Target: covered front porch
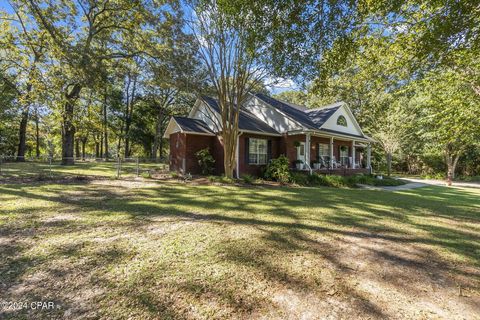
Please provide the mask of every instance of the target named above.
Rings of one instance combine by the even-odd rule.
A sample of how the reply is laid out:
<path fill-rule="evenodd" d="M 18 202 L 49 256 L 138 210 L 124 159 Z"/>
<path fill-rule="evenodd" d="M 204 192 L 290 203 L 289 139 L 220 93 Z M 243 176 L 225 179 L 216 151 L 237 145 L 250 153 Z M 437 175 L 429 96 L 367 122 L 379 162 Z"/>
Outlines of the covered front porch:
<path fill-rule="evenodd" d="M 299 132 L 297 133 L 289 133 L 287 137 L 287 154 L 292 163 L 295 170 L 312 172 L 316 172 L 328 174 L 351 175 L 359 173 L 367 174 L 371 172 L 371 141 L 363 137 L 356 137 L 338 134 L 328 134 L 321 132 Z"/>

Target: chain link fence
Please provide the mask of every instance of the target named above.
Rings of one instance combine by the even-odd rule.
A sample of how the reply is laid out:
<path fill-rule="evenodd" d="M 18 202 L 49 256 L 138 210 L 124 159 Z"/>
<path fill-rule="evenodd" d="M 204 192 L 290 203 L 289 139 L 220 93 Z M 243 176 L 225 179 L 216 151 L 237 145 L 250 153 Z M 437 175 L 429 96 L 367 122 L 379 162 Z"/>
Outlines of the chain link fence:
<path fill-rule="evenodd" d="M 62 158 L 46 157 L 35 158 L 31 157 L 0 156 L 0 180 L 32 179 L 72 177 L 110 178 L 123 179 L 140 177 L 149 178 L 158 173 L 164 173 L 169 171 L 168 162 L 166 159 L 154 159 L 138 157 L 124 158 L 120 157 L 108 159 L 90 158 L 64 158 L 64 160 L 73 160 L 75 164 L 67 165 L 62 165 Z"/>

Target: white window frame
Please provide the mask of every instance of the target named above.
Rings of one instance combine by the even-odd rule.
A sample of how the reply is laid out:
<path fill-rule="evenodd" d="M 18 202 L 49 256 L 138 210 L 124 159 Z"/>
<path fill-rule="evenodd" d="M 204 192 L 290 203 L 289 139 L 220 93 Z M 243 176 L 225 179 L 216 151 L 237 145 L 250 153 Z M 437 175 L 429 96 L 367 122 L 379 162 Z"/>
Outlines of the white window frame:
<path fill-rule="evenodd" d="M 268 140 L 266 139 L 254 138 L 249 138 L 248 163 L 250 165 L 266 165 L 268 160 Z M 262 145 L 264 145 L 264 152 L 262 152 L 261 144 Z M 253 161 L 252 160 L 252 156 L 254 156 Z"/>
<path fill-rule="evenodd" d="M 340 126 L 348 127 L 348 122 L 345 116 L 343 115 L 339 115 L 337 119 L 337 120 L 336 124 Z M 339 123 L 341 119 L 344 121 L 344 124 Z"/>
<path fill-rule="evenodd" d="M 319 143 L 318 146 L 318 157 L 320 160 L 321 156 L 327 162 L 331 161 L 330 160 L 330 144 L 328 143 Z M 323 146 L 327 147 L 326 148 L 324 152 L 327 152 L 325 153 L 321 153 L 322 147 Z"/>
<path fill-rule="evenodd" d="M 340 156 L 340 161 L 342 165 L 348 165 L 349 151 L 349 147 L 347 146 L 343 146 L 343 147 L 347 148 L 344 150 L 346 151 L 342 151 L 342 146 L 341 145 L 339 152 Z M 342 155 L 343 152 L 345 152 L 346 155 Z"/>
<path fill-rule="evenodd" d="M 298 147 L 297 148 L 297 160 L 301 160 L 303 162 L 307 161 L 306 160 L 306 149 L 305 142 L 300 142 Z"/>

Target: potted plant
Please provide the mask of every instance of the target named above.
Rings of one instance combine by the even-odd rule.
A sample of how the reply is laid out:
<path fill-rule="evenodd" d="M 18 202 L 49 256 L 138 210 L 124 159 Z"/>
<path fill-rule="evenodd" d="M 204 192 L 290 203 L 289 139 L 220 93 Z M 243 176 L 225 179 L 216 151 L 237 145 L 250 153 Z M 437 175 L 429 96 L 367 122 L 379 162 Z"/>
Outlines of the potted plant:
<path fill-rule="evenodd" d="M 294 141 L 294 145 L 296 148 L 300 147 L 301 144 L 300 141 Z"/>
<path fill-rule="evenodd" d="M 343 146 L 340 147 L 340 150 L 343 151 L 347 151 L 348 149 L 348 147 L 343 145 Z"/>
<path fill-rule="evenodd" d="M 304 168 L 304 164 L 302 160 L 296 160 L 293 162 L 295 165 L 297 170 L 302 170 Z"/>
<path fill-rule="evenodd" d="M 318 160 L 314 160 L 313 163 L 313 167 L 315 170 L 319 170 L 321 167 L 321 162 Z"/>

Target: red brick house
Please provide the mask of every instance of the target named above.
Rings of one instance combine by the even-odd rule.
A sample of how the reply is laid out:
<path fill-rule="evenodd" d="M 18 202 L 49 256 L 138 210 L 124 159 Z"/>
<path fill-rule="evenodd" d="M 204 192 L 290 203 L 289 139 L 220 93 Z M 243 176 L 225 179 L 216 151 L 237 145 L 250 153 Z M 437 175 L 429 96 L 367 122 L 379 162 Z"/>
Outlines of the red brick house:
<path fill-rule="evenodd" d="M 237 178 L 244 174 L 260 175 L 268 161 L 281 155 L 287 155 L 293 169 L 347 175 L 357 173 L 370 173 L 370 148 L 372 139 L 364 135 L 349 107 L 341 102 L 315 109 L 310 109 L 275 99 L 263 94 L 252 94 L 243 106 L 239 121 L 240 134 L 237 140 Z M 184 173 L 197 174 L 200 170 L 195 152 L 208 147 L 216 162 L 215 170 L 217 174 L 223 173 L 223 148 L 220 133 L 221 118 L 217 101 L 209 97 L 202 97 L 197 100 L 188 117 L 172 117 L 163 137 L 170 139 L 170 169 Z"/>

